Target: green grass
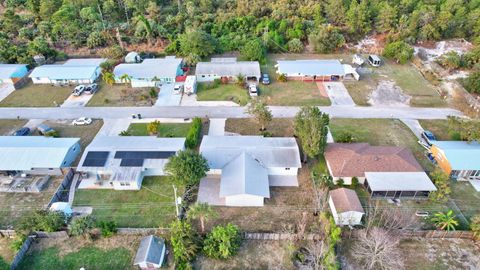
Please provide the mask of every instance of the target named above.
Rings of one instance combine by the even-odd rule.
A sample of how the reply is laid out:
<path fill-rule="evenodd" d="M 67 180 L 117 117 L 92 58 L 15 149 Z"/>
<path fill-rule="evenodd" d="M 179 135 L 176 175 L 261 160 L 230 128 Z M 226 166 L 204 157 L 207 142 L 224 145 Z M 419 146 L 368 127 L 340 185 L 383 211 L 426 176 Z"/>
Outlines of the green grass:
<path fill-rule="evenodd" d="M 236 103 L 241 105 L 245 105 L 248 103 L 249 97 L 246 89 L 239 86 L 235 84 L 221 84 L 217 87 L 211 89 L 207 89 L 208 83 L 199 83 L 197 87 L 197 101 L 232 101 Z"/>
<path fill-rule="evenodd" d="M 452 192 L 450 196 L 452 200 L 457 206 L 463 214 L 469 221 L 475 215 L 480 214 L 480 204 L 479 206 L 480 198 L 480 193 L 473 188 L 469 182 L 465 181 L 452 181 L 451 186 Z"/>
<path fill-rule="evenodd" d="M 24 126 L 27 122 L 27 120 L 6 119 L 5 119 L 0 119 L 0 136 L 3 135 L 10 135 L 18 129 Z"/>
<path fill-rule="evenodd" d="M 74 206 L 89 206 L 93 207 L 93 215 L 99 220 L 112 220 L 116 222 L 119 227 L 166 227 L 175 217 L 175 209 L 172 183 L 168 177 L 145 177 L 141 189 L 137 191 L 129 190 L 124 191 L 114 190 L 77 190 L 75 195 Z"/>
<path fill-rule="evenodd" d="M 155 102 L 156 98 L 152 98 L 149 93 L 151 88 L 133 88 L 129 85 L 121 84 L 115 84 L 111 86 L 102 81 L 98 81 L 99 89 L 89 101 L 86 106 L 96 107 L 109 106 L 152 106 Z"/>
<path fill-rule="evenodd" d="M 269 105 L 290 106 L 311 106 L 315 105 L 324 106 L 328 106 L 331 104 L 329 98 L 321 95 L 316 83 L 312 82 L 290 81 L 284 83 L 271 79 L 272 83 L 269 85 L 260 85 L 260 96 L 265 96 Z M 274 77 L 272 73 L 271 77 Z"/>
<path fill-rule="evenodd" d="M 186 137 L 189 129 L 191 127 L 191 123 L 161 123 L 158 135 L 158 137 Z M 150 136 L 147 129 L 148 123 L 131 123 L 127 130 L 133 136 Z"/>
<path fill-rule="evenodd" d="M 420 123 L 423 128 L 430 131 L 436 136 L 438 140 L 460 140 L 460 136 L 458 132 L 451 132 L 450 133 L 448 120 L 419 120 Z"/>
<path fill-rule="evenodd" d="M 379 145 L 404 146 L 408 147 L 425 170 L 429 171 L 433 170 L 433 166 L 429 160 L 425 157 L 425 149 L 418 144 L 418 140 L 408 127 L 403 124 L 400 120 L 394 119 L 343 119 L 333 118 L 330 122 L 330 129 L 334 138 L 334 139 L 343 132 L 348 132 L 354 135 L 356 142 L 366 142 L 372 145 Z"/>
<path fill-rule="evenodd" d="M 18 269 L 23 270 L 31 269 L 44 270 L 74 270 L 79 269 L 82 267 L 86 269 L 132 269 L 132 257 L 129 251 L 124 248 L 116 248 L 108 250 L 104 250 L 94 247 L 84 247 L 77 251 L 68 253 L 63 256 L 59 256 L 60 249 L 53 247 L 39 251 L 35 251 L 25 257 L 23 261 L 19 265 Z"/>
<path fill-rule="evenodd" d="M 258 124 L 254 119 L 250 118 L 229 118 L 226 122 L 225 127 L 225 131 L 230 132 L 237 133 L 241 135 L 261 135 L 260 128 Z M 293 118 L 273 118 L 266 126 L 266 131 L 271 133 L 275 137 L 292 137 L 294 132 L 293 125 Z"/>
<path fill-rule="evenodd" d="M 38 84 L 36 85 L 30 82 L 26 86 L 14 91 L 8 96 L 0 102 L 0 107 L 53 107 L 61 105 L 70 95 L 74 87 L 75 86 L 67 86 L 63 87 L 59 86 L 54 86 L 47 84 Z"/>

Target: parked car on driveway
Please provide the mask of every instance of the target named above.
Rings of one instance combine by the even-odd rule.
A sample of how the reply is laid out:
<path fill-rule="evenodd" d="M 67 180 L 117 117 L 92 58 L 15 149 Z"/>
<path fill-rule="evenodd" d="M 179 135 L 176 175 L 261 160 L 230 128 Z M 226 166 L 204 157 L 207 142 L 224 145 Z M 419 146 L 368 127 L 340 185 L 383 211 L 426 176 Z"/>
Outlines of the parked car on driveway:
<path fill-rule="evenodd" d="M 41 135 L 44 135 L 49 132 L 54 131 L 54 129 L 53 129 L 47 125 L 45 124 L 40 124 L 37 128 L 37 129 Z"/>
<path fill-rule="evenodd" d="M 431 132 L 427 130 L 426 130 L 421 133 L 421 137 L 431 146 L 432 145 L 432 141 L 436 141 L 437 140 L 434 134 Z"/>
<path fill-rule="evenodd" d="M 72 124 L 75 126 L 82 125 L 90 125 L 92 123 L 92 119 L 91 118 L 81 117 L 80 118 L 73 120 Z"/>
<path fill-rule="evenodd" d="M 96 93 L 98 90 L 98 84 L 94 83 L 92 84 L 90 84 L 86 86 L 84 91 L 85 91 L 86 94 L 91 94 L 89 95 Z"/>
<path fill-rule="evenodd" d="M 13 135 L 16 136 L 26 136 L 30 134 L 30 128 L 26 127 L 22 127 L 24 128 L 19 129 L 16 131 L 15 131 Z"/>
<path fill-rule="evenodd" d="M 79 96 L 84 92 L 86 87 L 84 86 L 86 85 L 79 85 L 75 87 L 73 91 L 73 95 L 75 96 Z"/>
<path fill-rule="evenodd" d="M 183 90 L 183 85 L 177 84 L 174 86 L 173 93 L 176 94 L 181 94 Z"/>
<path fill-rule="evenodd" d="M 254 84 L 250 84 L 248 87 L 249 96 L 254 97 L 258 96 L 258 89 L 256 85 Z"/>
<path fill-rule="evenodd" d="M 270 79 L 268 74 L 267 73 L 263 73 L 261 79 L 262 84 L 267 85 L 271 84 L 270 83 Z"/>

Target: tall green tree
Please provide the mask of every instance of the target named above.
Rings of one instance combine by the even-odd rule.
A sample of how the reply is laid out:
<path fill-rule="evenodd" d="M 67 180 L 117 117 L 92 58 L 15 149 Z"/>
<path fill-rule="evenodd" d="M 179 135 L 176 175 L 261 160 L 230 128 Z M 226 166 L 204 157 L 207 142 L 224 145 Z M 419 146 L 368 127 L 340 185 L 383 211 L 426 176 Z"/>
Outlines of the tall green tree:
<path fill-rule="evenodd" d="M 188 222 L 184 221 L 177 220 L 172 222 L 170 226 L 170 239 L 173 251 L 174 259 L 177 265 L 177 267 L 180 266 L 180 269 L 184 269 L 196 256 L 200 249 L 199 241 L 199 237 Z"/>
<path fill-rule="evenodd" d="M 389 43 L 385 46 L 383 54 L 385 57 L 393 59 L 398 63 L 400 64 L 404 64 L 408 62 L 413 57 L 414 49 L 409 45 L 403 41 L 398 41 L 390 43 Z"/>
<path fill-rule="evenodd" d="M 343 35 L 338 28 L 330 25 L 321 25 L 316 31 L 312 32 L 309 36 L 309 42 L 312 46 L 316 53 L 330 53 L 341 47 L 345 44 L 345 39 Z"/>
<path fill-rule="evenodd" d="M 240 53 L 243 60 L 254 61 L 264 62 L 265 58 L 265 47 L 264 47 L 262 42 L 258 39 L 255 39 L 248 41 L 242 48 Z"/>
<path fill-rule="evenodd" d="M 272 120 L 273 116 L 265 101 L 259 98 L 255 98 L 251 100 L 251 102 L 247 105 L 246 112 L 251 115 L 252 115 L 260 126 L 260 131 L 264 131 L 267 124 Z"/>
<path fill-rule="evenodd" d="M 376 23 L 376 27 L 379 32 L 389 32 L 394 30 L 397 22 L 398 11 L 396 7 L 392 6 L 387 2 L 383 2 L 380 4 L 380 8 L 377 16 Z"/>
<path fill-rule="evenodd" d="M 194 29 L 196 30 L 190 30 L 180 35 L 178 39 L 180 46 L 180 53 L 183 55 L 195 54 L 201 57 L 208 56 L 212 54 L 216 51 L 216 40 L 209 34 L 202 30 Z"/>
<path fill-rule="evenodd" d="M 455 215 L 452 210 L 448 210 L 447 212 L 441 212 L 435 213 L 433 218 L 431 220 L 435 225 L 437 228 L 441 230 L 454 231 L 455 229 L 459 224 L 458 220 L 457 220 Z"/>
<path fill-rule="evenodd" d="M 192 150 L 188 149 L 187 150 L 181 151 L 175 155 L 170 157 L 168 162 L 165 167 L 165 170 L 175 183 L 185 186 L 192 185 L 197 185 L 210 169 L 206 159 L 200 154 Z"/>
<path fill-rule="evenodd" d="M 370 12 L 368 4 L 369 1 L 361 1 L 358 4 L 357 0 L 351 0 L 349 8 L 346 14 L 346 25 L 350 34 L 351 35 L 357 37 L 362 37 L 370 31 L 371 29 Z"/>
<path fill-rule="evenodd" d="M 300 139 L 304 155 L 304 161 L 308 155 L 308 157 L 313 158 L 323 153 L 325 149 L 328 131 L 329 118 L 328 114 L 322 113 L 318 107 L 309 106 L 307 107 L 302 107 L 295 117 L 294 124 L 295 135 Z"/>
<path fill-rule="evenodd" d="M 208 220 L 212 218 L 216 218 L 219 214 L 207 203 L 198 203 L 198 202 L 189 209 L 187 214 L 189 219 L 196 219 L 200 220 L 201 230 L 202 235 L 205 231 L 205 224 Z"/>

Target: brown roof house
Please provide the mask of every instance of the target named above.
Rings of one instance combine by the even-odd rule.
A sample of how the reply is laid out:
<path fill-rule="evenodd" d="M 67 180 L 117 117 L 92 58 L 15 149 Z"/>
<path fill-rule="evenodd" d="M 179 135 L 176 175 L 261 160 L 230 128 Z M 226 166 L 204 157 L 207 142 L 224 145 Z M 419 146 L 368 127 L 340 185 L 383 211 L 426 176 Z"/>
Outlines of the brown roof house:
<path fill-rule="evenodd" d="M 350 144 L 342 143 L 332 143 L 327 146 L 325 153 L 325 157 L 328 169 L 335 182 L 342 178 L 345 184 L 350 185 L 353 177 L 357 177 L 360 183 L 364 184 L 373 197 L 386 197 L 390 198 L 407 197 L 427 197 L 429 192 L 437 190 L 433 184 L 413 155 L 409 149 L 405 147 L 385 146 L 372 146 L 367 143 L 354 143 Z"/>
<path fill-rule="evenodd" d="M 340 226 L 348 225 L 350 226 L 357 225 L 361 225 L 361 220 L 365 212 L 355 191 L 350 189 L 344 188 L 339 188 L 329 192 L 329 201 L 328 201 L 332 215 L 336 224 Z"/>

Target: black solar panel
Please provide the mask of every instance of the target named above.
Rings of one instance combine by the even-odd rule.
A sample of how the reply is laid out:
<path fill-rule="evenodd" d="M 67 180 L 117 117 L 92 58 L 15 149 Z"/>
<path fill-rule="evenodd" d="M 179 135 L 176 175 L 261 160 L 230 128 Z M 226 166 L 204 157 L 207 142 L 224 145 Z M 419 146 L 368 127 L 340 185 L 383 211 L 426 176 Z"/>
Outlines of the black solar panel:
<path fill-rule="evenodd" d="M 115 157 L 113 158 L 120 159 L 165 159 L 170 157 L 171 156 L 175 155 L 176 151 L 119 151 L 115 153 Z"/>
<path fill-rule="evenodd" d="M 109 153 L 108 151 L 90 151 L 92 152 L 88 152 L 82 166 L 87 167 L 103 167 L 105 164 L 107 160 Z"/>
<path fill-rule="evenodd" d="M 143 166 L 144 159 L 122 159 L 120 165 L 122 167 L 139 167 Z"/>

